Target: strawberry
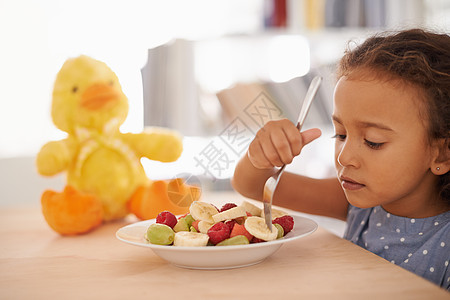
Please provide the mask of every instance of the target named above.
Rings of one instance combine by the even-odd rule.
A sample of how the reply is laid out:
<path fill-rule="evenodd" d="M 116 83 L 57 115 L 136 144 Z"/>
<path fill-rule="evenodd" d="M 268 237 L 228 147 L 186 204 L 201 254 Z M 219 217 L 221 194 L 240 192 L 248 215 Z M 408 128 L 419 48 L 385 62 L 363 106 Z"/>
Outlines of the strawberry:
<path fill-rule="evenodd" d="M 230 232 L 231 232 L 233 228 L 236 223 L 236 221 L 234 220 L 227 220 L 229 221 L 225 221 L 225 224 L 229 226 L 230 230 Z"/>

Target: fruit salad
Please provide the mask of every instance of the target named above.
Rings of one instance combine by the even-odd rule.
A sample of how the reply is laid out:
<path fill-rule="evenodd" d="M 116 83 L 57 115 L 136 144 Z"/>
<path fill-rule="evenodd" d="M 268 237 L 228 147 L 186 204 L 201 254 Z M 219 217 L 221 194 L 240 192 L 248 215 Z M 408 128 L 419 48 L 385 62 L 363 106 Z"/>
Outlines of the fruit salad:
<path fill-rule="evenodd" d="M 263 210 L 249 202 L 245 201 L 239 206 L 233 203 L 227 203 L 219 209 L 212 204 L 201 201 L 195 201 L 191 205 L 188 213 L 177 218 L 174 214 L 168 211 L 164 211 L 158 214 L 154 224 L 149 226 L 145 236 L 148 242 L 159 245 L 188 246 L 187 247 L 240 245 L 270 241 L 283 237 L 293 229 L 294 225 L 294 221 L 293 217 L 280 210 L 272 209 L 272 231 L 267 227 L 264 219 Z"/>

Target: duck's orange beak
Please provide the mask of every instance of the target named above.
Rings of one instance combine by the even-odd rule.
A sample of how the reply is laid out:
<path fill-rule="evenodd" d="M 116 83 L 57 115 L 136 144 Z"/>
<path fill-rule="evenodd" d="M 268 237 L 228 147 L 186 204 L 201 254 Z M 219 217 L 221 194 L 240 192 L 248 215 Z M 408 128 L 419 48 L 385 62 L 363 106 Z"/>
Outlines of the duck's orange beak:
<path fill-rule="evenodd" d="M 81 101 L 80 103 L 83 108 L 90 110 L 97 110 L 102 108 L 108 104 L 114 102 L 118 100 L 120 96 L 118 92 L 112 87 L 106 84 L 99 83 L 92 85 L 86 89 L 83 93 L 81 97 Z"/>

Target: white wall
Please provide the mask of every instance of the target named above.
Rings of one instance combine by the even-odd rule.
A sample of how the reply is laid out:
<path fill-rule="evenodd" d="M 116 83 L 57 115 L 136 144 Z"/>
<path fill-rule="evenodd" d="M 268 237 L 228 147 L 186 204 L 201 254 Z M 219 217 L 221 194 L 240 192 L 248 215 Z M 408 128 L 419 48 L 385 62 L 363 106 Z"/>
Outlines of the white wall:
<path fill-rule="evenodd" d="M 67 58 L 82 54 L 86 54 L 107 63 L 116 73 L 130 102 L 130 110 L 128 118 L 122 127 L 122 131 L 141 131 L 143 122 L 142 97 L 142 83 L 140 69 L 144 66 L 148 49 L 178 37 L 190 39 L 204 38 L 233 32 L 258 30 L 262 21 L 258 20 L 259 1 L 219 1 L 197 0 L 192 1 L 174 0 L 165 1 L 137 0 L 118 1 L 110 0 L 0 0 L 0 158 L 23 155 L 34 155 L 45 142 L 54 139 L 59 139 L 66 136 L 52 125 L 50 114 L 51 96 L 53 81 L 57 72 Z"/>
<path fill-rule="evenodd" d="M 23 155 L 34 155 L 46 141 L 63 138 L 65 134 L 57 130 L 51 122 L 50 113 L 51 94 L 54 77 L 65 60 L 70 57 L 85 54 L 106 62 L 118 75 L 124 90 L 130 101 L 130 113 L 121 130 L 135 132 L 141 130 L 143 122 L 142 103 L 142 85 L 140 69 L 144 66 L 148 48 L 154 47 L 175 38 L 199 39 L 218 36 L 230 33 L 252 33 L 260 31 L 263 24 L 263 0 L 167 0 L 161 1 L 149 0 L 0 0 L 0 158 Z M 448 29 L 450 25 L 450 0 L 413 0 L 427 4 L 427 19 L 435 19 L 437 23 Z M 412 24 L 415 20 L 407 20 L 408 25 Z M 393 3 L 400 0 L 389 0 Z"/>

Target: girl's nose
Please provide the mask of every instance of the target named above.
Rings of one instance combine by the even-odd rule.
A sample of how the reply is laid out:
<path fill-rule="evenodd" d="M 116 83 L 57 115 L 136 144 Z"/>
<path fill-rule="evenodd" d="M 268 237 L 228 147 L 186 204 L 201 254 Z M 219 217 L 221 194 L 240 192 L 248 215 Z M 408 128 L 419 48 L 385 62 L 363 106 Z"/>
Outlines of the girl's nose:
<path fill-rule="evenodd" d="M 355 167 L 359 167 L 359 163 L 357 157 L 357 152 L 354 145 L 347 140 L 346 141 L 336 148 L 336 159 L 339 165 L 343 167 L 347 167 L 351 166 Z"/>

